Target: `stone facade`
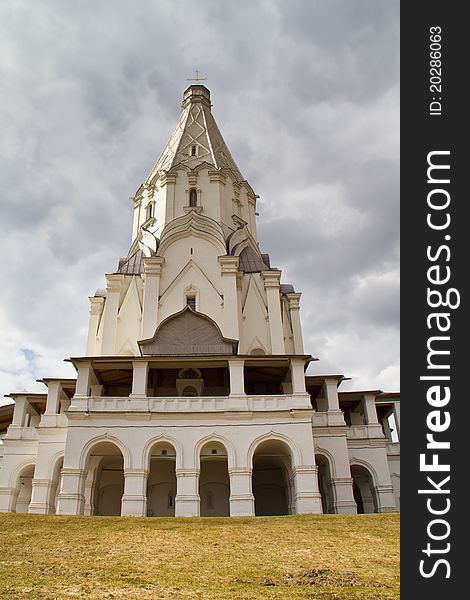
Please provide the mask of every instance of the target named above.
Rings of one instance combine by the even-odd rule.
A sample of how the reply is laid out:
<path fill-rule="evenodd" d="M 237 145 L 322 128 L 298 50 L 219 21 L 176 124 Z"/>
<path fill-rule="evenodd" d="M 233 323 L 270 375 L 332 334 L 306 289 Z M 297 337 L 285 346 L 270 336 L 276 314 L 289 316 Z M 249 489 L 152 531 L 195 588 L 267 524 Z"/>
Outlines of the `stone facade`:
<path fill-rule="evenodd" d="M 90 317 L 86 356 L 70 358 L 77 371 L 77 379 L 44 379 L 47 394 L 14 393 L 15 406 L 0 409 L 0 429 L 3 433 L 0 457 L 0 511 L 98 515 L 173 516 L 236 516 L 325 512 L 340 513 L 397 511 L 399 500 L 399 395 L 374 391 L 340 392 L 343 375 L 305 376 L 305 369 L 314 358 L 304 352 L 299 310 L 301 295 L 289 284 L 281 283 L 281 271 L 271 266 L 269 256 L 260 252 L 256 231 L 256 195 L 235 164 L 212 116 L 209 90 L 203 85 L 192 85 L 184 92 L 181 116 L 166 148 L 133 199 L 134 216 L 131 248 L 114 273 L 106 274 L 106 287 L 90 298 Z"/>

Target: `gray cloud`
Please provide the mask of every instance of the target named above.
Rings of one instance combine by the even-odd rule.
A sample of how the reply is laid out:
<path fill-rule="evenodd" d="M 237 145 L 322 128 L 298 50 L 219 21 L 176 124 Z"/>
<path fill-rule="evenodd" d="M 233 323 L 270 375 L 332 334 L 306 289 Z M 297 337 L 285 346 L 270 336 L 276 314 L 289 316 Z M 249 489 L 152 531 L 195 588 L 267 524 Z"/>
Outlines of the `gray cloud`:
<path fill-rule="evenodd" d="M 2 146 L 0 150 L 2 271 L 0 367 L 2 392 L 35 387 L 36 377 L 71 372 L 63 357 L 84 352 L 88 315 L 87 296 L 103 284 L 103 273 L 112 271 L 130 244 L 131 206 L 128 199 L 143 181 L 166 142 L 178 117 L 181 94 L 196 65 L 208 76 L 217 121 L 239 167 L 259 195 L 259 236 L 263 249 L 271 254 L 272 262 L 284 270 L 284 279 L 303 292 L 302 311 L 306 349 L 322 359 L 313 367 L 316 372 L 336 370 L 355 377 L 354 386 L 398 389 L 398 1 L 349 0 L 282 2 L 151 1 L 107 0 L 74 3 L 46 0 L 40 3 L 6 1 L 0 7 L 2 65 L 0 75 Z"/>

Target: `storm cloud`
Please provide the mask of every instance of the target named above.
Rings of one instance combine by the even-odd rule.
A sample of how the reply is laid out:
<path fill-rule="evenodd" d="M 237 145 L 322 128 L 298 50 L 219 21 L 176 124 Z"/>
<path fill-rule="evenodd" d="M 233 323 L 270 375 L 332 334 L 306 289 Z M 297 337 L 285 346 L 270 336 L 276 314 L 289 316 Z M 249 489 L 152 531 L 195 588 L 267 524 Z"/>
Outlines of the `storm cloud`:
<path fill-rule="evenodd" d="M 262 250 L 270 253 L 273 266 L 283 269 L 283 280 L 302 292 L 302 317 L 306 351 L 321 359 L 310 368 L 311 373 L 339 372 L 353 378 L 345 387 L 398 390 L 399 354 L 399 192 L 399 1 L 356 0 L 252 1 L 83 0 L 79 2 L 10 0 L 0 5 L 1 95 L 1 205 L 0 238 L 2 262 L 0 361 L 1 392 L 43 389 L 35 380 L 41 376 L 75 375 L 63 358 L 84 353 L 88 320 L 88 296 L 104 284 L 103 273 L 113 271 L 130 246 L 132 215 L 130 200 L 160 154 L 179 115 L 181 95 L 196 67 L 207 77 L 216 120 L 241 172 L 259 195 L 258 233 Z"/>

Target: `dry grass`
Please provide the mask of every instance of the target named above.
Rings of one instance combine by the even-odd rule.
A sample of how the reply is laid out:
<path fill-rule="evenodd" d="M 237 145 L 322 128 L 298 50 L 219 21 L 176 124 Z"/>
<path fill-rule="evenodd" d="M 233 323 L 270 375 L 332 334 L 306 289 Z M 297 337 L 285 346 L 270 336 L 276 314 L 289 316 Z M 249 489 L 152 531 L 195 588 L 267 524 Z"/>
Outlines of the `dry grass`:
<path fill-rule="evenodd" d="M 233 600 L 284 599 L 398 599 L 399 520 L 397 515 L 322 515 L 250 518 L 152 519 L 139 518 L 80 517 L 0 514 L 0 599 L 17 598 L 59 600 L 82 598 L 97 599 Z"/>

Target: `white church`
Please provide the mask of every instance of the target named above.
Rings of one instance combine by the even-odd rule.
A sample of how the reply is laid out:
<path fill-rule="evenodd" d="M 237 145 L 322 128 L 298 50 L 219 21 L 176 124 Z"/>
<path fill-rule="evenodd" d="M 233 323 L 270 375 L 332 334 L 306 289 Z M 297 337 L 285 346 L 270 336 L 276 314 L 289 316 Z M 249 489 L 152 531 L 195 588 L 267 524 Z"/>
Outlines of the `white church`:
<path fill-rule="evenodd" d="M 69 359 L 77 371 L 76 379 L 44 377 L 45 393 L 10 393 L 14 403 L 0 408 L 0 511 L 78 515 L 179 516 L 241 516 L 316 513 L 397 512 L 400 492 L 399 395 L 378 390 L 340 391 L 343 374 L 305 375 L 312 357 L 304 351 L 299 310 L 301 296 L 291 284 L 281 283 L 281 272 L 259 248 L 256 229 L 256 194 L 237 168 L 213 117 L 209 90 L 198 82 L 184 91 L 181 115 L 167 146 L 133 199 L 132 243 L 128 255 L 120 260 L 116 271 L 106 274 L 106 286 L 90 297 L 90 317 L 86 353 Z"/>

